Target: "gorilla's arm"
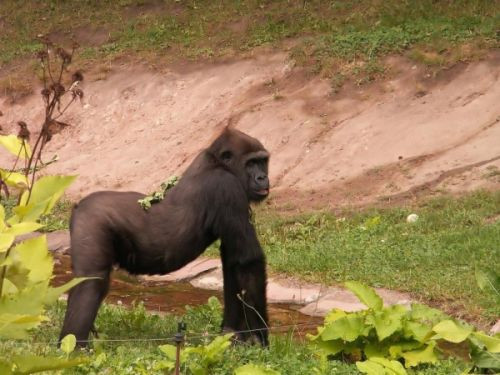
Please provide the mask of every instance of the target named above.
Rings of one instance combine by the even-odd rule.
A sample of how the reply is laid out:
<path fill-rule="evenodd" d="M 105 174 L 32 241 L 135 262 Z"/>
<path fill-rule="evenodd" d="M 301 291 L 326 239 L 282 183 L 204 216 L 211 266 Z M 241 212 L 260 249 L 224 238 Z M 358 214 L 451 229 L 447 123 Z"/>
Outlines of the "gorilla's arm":
<path fill-rule="evenodd" d="M 265 256 L 259 242 L 254 228 L 250 221 L 247 202 L 234 201 L 233 204 L 225 206 L 217 225 L 221 241 L 221 252 L 224 280 L 224 315 L 223 328 L 237 331 L 254 330 L 258 331 L 238 335 L 237 337 L 245 341 L 252 336 L 256 337 L 264 347 L 268 345 L 268 321 L 266 303 L 266 269 Z"/>

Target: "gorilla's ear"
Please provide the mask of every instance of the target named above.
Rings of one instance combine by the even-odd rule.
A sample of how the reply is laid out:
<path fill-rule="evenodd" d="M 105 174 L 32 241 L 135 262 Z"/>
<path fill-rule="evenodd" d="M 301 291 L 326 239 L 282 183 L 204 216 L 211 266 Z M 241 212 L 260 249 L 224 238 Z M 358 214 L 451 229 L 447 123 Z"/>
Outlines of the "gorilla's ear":
<path fill-rule="evenodd" d="M 222 161 L 222 162 L 227 163 L 231 161 L 233 157 L 233 155 L 231 151 L 227 150 L 222 152 L 221 151 L 220 158 Z"/>

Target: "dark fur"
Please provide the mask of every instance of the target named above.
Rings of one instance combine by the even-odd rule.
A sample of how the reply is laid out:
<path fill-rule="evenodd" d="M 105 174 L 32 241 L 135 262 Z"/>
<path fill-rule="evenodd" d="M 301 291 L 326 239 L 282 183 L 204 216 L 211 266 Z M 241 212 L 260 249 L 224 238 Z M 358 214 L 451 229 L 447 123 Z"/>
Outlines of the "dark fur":
<path fill-rule="evenodd" d="M 265 258 L 250 219 L 250 201 L 262 201 L 267 195 L 269 187 L 267 172 L 269 155 L 259 141 L 239 131 L 226 129 L 210 146 L 199 154 L 185 172 L 178 184 L 166 193 L 165 199 L 145 211 L 137 201 L 145 195 L 134 192 L 118 192 L 106 191 L 93 193 L 85 198 L 74 208 L 70 223 L 72 268 L 75 277 L 96 276 L 100 278 L 86 281 L 71 289 L 66 314 L 60 338 L 73 332 L 81 346 L 85 346 L 99 307 L 108 291 L 112 266 L 116 265 L 133 274 L 164 274 L 177 270 L 196 258 L 217 239 L 221 239 L 221 252 L 224 280 L 224 310 L 223 329 L 231 331 L 263 329 L 252 334 L 244 333 L 237 336 L 239 340 L 257 339 L 263 345 L 268 346 L 266 294 L 266 271 Z M 238 294 L 259 313 L 244 305 L 238 298 Z"/>

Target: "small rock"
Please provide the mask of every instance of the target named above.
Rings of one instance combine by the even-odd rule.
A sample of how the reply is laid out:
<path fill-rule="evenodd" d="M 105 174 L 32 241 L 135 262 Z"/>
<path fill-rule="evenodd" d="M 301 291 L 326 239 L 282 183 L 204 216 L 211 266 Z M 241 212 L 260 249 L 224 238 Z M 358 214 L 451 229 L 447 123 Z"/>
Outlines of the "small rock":
<path fill-rule="evenodd" d="M 413 213 L 409 215 L 408 216 L 406 220 L 408 223 L 415 223 L 419 218 L 417 214 Z"/>
<path fill-rule="evenodd" d="M 500 320 L 498 320 L 494 326 L 490 329 L 490 333 L 493 335 L 498 334 L 496 333 L 500 333 Z"/>

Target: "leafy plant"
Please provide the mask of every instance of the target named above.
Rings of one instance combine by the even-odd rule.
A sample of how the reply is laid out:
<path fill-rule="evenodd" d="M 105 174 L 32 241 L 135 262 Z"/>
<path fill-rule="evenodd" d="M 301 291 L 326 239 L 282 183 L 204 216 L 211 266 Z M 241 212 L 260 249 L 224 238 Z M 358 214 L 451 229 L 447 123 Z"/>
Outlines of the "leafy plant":
<path fill-rule="evenodd" d="M 19 190 L 19 197 L 8 218 L 4 206 L 0 204 L 0 338 L 13 339 L 27 339 L 29 331 L 48 319 L 45 314 L 46 306 L 56 302 L 60 295 L 85 279 L 75 279 L 59 287 L 54 288 L 49 285 L 51 279 L 54 264 L 48 249 L 46 236 L 42 235 L 17 242 L 15 237 L 33 232 L 41 228 L 40 217 L 50 212 L 67 187 L 74 181 L 75 176 L 45 176 L 37 180 L 38 163 L 42 164 L 41 156 L 45 145 L 61 127 L 68 125 L 57 120 L 75 99 L 84 95 L 77 87 L 82 78 L 80 74 L 73 74 L 71 88 L 67 91 L 62 84 L 63 73 L 71 61 L 72 55 L 60 48 L 54 49 L 50 41 L 45 41 L 46 49 L 38 53 L 42 67 L 44 87 L 41 94 L 45 104 L 45 119 L 32 151 L 29 145 L 30 133 L 25 122 L 19 121 L 20 129 L 18 135 L 0 136 L 0 145 L 16 157 L 14 167 L 8 171 L 0 168 L 0 185 L 5 195 L 9 195 L 9 186 Z M 34 355 L 16 355 L 8 359 L 0 359 L 0 367 L 2 374 L 24 374 L 66 368 L 85 362 L 84 358 L 68 359 L 69 355 L 74 349 L 74 337 L 63 338 L 63 350 L 68 358 L 38 356 Z M 54 51 L 60 60 L 60 69 L 56 72 L 51 69 L 50 56 Z M 72 92 L 72 98 L 64 107 L 60 99 L 68 92 Z M 22 173 L 14 170 L 20 159 L 25 161 Z"/>
<path fill-rule="evenodd" d="M 231 344 L 231 339 L 234 334 L 226 334 L 226 335 L 216 337 L 213 341 L 206 345 L 201 345 L 194 347 L 186 347 L 180 354 L 180 363 L 188 368 L 191 374 L 196 375 L 207 375 L 211 366 L 222 360 L 224 352 Z M 167 359 L 159 363 L 159 368 L 170 370 L 174 369 L 176 361 L 176 346 L 167 344 L 159 347 L 162 353 L 166 355 Z"/>
<path fill-rule="evenodd" d="M 161 189 L 160 191 L 156 191 L 147 196 L 143 198 L 138 200 L 138 202 L 141 206 L 146 211 L 150 208 L 152 204 L 157 203 L 163 200 L 166 192 L 176 185 L 179 180 L 178 176 L 172 176 L 166 181 L 160 185 Z"/>
<path fill-rule="evenodd" d="M 470 355 L 476 369 L 500 369 L 500 338 L 489 336 L 482 332 L 475 331 L 473 327 L 451 319 L 440 311 L 420 304 L 414 304 L 410 307 L 399 305 L 384 307 L 382 300 L 373 289 L 358 282 L 346 282 L 346 287 L 352 291 L 368 309 L 350 313 L 337 309 L 332 310 L 325 318 L 325 325 L 318 328 L 318 335 L 308 335 L 314 346 L 323 354 L 327 356 L 345 355 L 354 359 L 359 370 L 367 374 L 406 374 L 405 368 L 415 367 L 421 364 L 430 364 L 438 361 L 440 351 L 439 344 L 443 341 L 453 344 L 459 344 L 467 341 L 470 348 Z"/>

